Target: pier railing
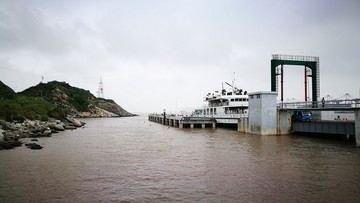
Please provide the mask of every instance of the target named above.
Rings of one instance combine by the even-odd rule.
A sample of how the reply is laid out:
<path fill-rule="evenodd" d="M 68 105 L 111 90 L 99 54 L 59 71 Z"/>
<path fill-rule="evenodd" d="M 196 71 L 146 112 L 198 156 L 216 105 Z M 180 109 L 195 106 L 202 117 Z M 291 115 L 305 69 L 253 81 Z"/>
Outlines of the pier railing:
<path fill-rule="evenodd" d="M 354 108 L 360 108 L 360 99 L 349 99 L 345 100 L 336 100 L 320 101 L 312 102 L 314 101 L 300 102 L 279 102 L 278 105 L 278 109 L 310 109 L 308 110 L 315 109 L 329 109 L 338 110 L 336 109 L 343 110 L 350 110 Z"/>

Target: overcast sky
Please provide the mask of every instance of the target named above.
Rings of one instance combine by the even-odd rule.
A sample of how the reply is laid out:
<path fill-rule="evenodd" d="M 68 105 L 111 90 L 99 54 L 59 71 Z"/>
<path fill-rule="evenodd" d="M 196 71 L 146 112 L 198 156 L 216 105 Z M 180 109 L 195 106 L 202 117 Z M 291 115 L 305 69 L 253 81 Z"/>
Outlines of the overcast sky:
<path fill-rule="evenodd" d="M 95 96 L 102 76 L 105 97 L 113 99 L 129 112 L 160 112 L 165 108 L 169 113 L 185 108 L 202 106 L 206 93 L 221 89 L 222 82 L 231 82 L 234 74 L 237 87 L 250 91 L 270 91 L 270 62 L 273 54 L 303 55 L 320 57 L 320 97 L 330 95 L 334 98 L 339 98 L 348 93 L 354 97 L 359 97 L 360 91 L 360 1 L 340 0 L 262 0 L 118 0 L 114 1 L 66 0 L 57 1 L 45 0 L 0 0 L 0 80 L 18 92 L 39 83 L 44 75 L 44 82 L 56 80 L 65 81 L 71 85 L 90 90 Z M 304 67 L 285 66 L 285 99 L 304 100 Z"/>

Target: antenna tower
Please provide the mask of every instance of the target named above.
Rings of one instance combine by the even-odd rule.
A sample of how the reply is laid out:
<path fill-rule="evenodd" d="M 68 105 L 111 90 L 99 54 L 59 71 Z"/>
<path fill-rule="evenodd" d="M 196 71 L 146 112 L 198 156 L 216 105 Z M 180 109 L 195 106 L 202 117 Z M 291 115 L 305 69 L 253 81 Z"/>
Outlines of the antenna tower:
<path fill-rule="evenodd" d="M 104 98 L 103 86 L 102 77 L 100 77 L 99 88 L 97 92 L 97 97 L 102 98 Z"/>

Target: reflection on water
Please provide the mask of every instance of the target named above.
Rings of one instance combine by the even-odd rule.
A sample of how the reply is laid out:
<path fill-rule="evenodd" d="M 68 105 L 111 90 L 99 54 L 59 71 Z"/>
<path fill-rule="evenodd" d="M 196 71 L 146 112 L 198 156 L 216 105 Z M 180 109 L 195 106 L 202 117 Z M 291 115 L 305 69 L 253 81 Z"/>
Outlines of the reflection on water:
<path fill-rule="evenodd" d="M 0 202 L 176 202 L 301 202 L 312 201 L 349 202 L 360 201 L 360 151 L 351 144 L 330 140 L 291 136 L 263 136 L 251 135 L 223 129 L 179 129 L 148 122 L 145 117 L 135 117 L 133 118 L 99 119 L 86 119 L 87 124 L 85 128 L 57 134 L 50 138 L 40 138 L 39 143 L 45 148 L 38 151 L 32 151 L 24 147 L 6 151 L 0 151 Z"/>

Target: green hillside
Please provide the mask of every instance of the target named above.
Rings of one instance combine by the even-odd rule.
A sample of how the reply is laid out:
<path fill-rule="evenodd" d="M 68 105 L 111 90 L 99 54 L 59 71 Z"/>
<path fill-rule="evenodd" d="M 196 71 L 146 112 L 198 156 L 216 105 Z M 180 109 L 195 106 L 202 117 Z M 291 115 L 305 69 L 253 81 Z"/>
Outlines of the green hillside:
<path fill-rule="evenodd" d="M 90 91 L 70 86 L 69 83 L 54 81 L 46 83 L 40 83 L 37 85 L 29 88 L 19 93 L 20 95 L 36 97 L 41 97 L 50 102 L 54 104 L 57 104 L 61 106 L 68 105 L 73 106 L 79 111 L 89 111 L 89 101 L 96 98 L 90 93 Z"/>
<path fill-rule="evenodd" d="M 52 81 L 47 83 L 40 83 L 25 90 L 19 93 L 16 93 L 10 88 L 1 82 L 0 95 L 4 95 L 0 99 L 0 118 L 11 121 L 12 120 L 36 119 L 47 120 L 49 116 L 50 118 L 64 119 L 67 115 L 85 117 L 97 117 L 134 116 L 122 108 L 113 101 L 109 99 L 97 98 L 87 90 L 75 87 L 72 86 L 65 82 Z"/>
<path fill-rule="evenodd" d="M 9 99 L 13 99 L 15 95 L 15 94 L 14 90 L 9 87 L 6 85 L 1 81 L 0 82 L 0 100 Z"/>

